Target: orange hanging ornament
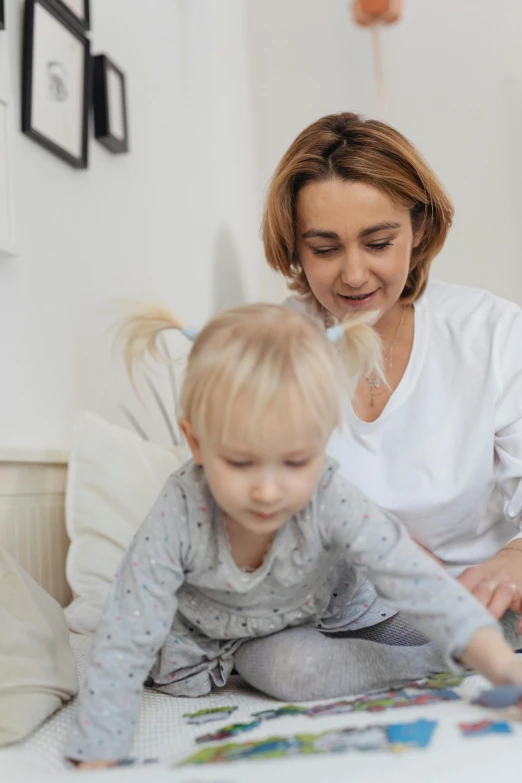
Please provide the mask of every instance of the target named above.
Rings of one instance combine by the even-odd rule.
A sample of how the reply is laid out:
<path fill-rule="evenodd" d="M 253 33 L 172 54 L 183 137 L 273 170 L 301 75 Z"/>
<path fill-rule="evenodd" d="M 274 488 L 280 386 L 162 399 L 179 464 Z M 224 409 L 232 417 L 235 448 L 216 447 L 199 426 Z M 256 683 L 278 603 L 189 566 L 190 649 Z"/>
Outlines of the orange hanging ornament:
<path fill-rule="evenodd" d="M 382 24 L 393 24 L 401 18 L 403 0 L 352 0 L 351 6 L 352 16 L 356 24 L 365 27 L 370 27 L 372 35 L 372 42 L 375 80 L 378 96 L 381 104 L 384 100 L 384 81 L 379 31 Z"/>
<path fill-rule="evenodd" d="M 386 24 L 391 24 L 399 20 L 402 10 L 402 0 L 353 0 L 352 5 L 352 14 L 355 22 L 362 26 L 369 26 L 377 23 Z"/>

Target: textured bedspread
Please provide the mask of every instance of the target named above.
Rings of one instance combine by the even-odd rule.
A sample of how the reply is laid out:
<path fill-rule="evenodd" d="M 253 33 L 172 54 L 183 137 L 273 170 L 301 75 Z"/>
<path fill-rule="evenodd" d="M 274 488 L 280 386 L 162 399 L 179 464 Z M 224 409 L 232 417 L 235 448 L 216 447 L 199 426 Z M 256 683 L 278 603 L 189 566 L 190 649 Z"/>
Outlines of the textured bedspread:
<path fill-rule="evenodd" d="M 379 780 L 387 783 L 415 781 L 474 781 L 498 779 L 522 766 L 522 722 L 510 711 L 488 711 L 469 702 L 485 686 L 482 678 L 474 675 L 452 690 L 463 698 L 434 702 L 429 698 L 421 698 L 418 705 L 391 709 L 390 699 L 379 700 L 371 711 L 362 700 L 355 711 L 340 704 L 334 709 L 314 704 L 281 711 L 282 704 L 249 690 L 239 678 L 232 677 L 227 688 L 201 699 L 176 698 L 146 690 L 132 755 L 139 759 L 158 759 L 160 763 L 80 775 L 62 757 L 66 732 L 74 705 L 69 705 L 51 718 L 23 743 L 0 751 L 0 778 L 2 782 L 70 779 L 108 781 L 143 779 L 150 783 L 169 780 L 173 783 L 254 783 L 266 779 L 321 783 L 324 776 L 368 783 Z M 509 724 L 510 732 L 480 733 L 480 725 L 473 736 L 464 737 L 459 723 L 477 724 L 485 720 Z M 73 635 L 71 640 L 83 686 L 90 639 Z M 416 747 L 407 736 L 410 729 L 384 730 L 389 724 L 411 727 L 431 735 L 426 747 Z M 231 724 L 247 726 L 247 730 L 233 729 L 230 737 L 206 742 L 196 742 L 202 735 L 218 733 Z M 211 763 L 183 766 L 178 763 L 203 752 L 202 760 L 213 758 L 221 761 L 244 755 L 233 763 Z M 252 743 L 270 738 L 272 742 L 251 746 L 247 751 L 221 750 L 228 743 Z M 362 728 L 378 726 L 367 733 L 342 731 L 349 728 Z M 190 722 L 185 713 L 200 713 Z M 204 712 L 220 709 L 214 716 Z M 395 702 L 405 702 L 400 694 Z"/>

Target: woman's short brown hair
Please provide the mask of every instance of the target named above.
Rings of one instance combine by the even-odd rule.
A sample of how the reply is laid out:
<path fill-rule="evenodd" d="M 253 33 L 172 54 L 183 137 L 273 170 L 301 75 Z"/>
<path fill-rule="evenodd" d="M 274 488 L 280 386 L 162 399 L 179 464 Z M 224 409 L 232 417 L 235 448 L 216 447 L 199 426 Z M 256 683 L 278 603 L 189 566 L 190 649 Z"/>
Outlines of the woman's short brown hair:
<path fill-rule="evenodd" d="M 366 119 L 354 113 L 340 113 L 326 116 L 309 126 L 297 137 L 281 160 L 275 172 L 268 191 L 262 229 L 265 252 L 269 265 L 290 280 L 290 288 L 301 294 L 311 296 L 310 288 L 296 252 L 296 205 L 298 192 L 305 184 L 336 178 L 346 181 L 362 182 L 380 189 L 393 200 L 409 208 L 414 232 L 422 230 L 422 237 L 419 245 L 413 249 L 407 281 L 400 299 L 406 303 L 415 301 L 422 293 L 426 285 L 431 262 L 443 247 L 453 216 L 453 207 L 450 198 L 427 163 L 411 143 L 400 133 L 385 123 Z"/>

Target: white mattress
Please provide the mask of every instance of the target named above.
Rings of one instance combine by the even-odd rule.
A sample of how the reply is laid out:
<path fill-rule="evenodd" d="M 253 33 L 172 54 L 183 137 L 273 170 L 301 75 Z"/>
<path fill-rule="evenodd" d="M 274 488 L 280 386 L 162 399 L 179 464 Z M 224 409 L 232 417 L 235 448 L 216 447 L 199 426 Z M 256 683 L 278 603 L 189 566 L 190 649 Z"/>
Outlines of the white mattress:
<path fill-rule="evenodd" d="M 430 781 L 490 781 L 495 775 L 496 781 L 520 768 L 522 760 L 522 722 L 515 712 L 491 712 L 470 704 L 468 700 L 485 686 L 484 680 L 478 676 L 469 678 L 457 689 L 464 697 L 462 701 L 390 710 L 374 714 L 363 713 L 320 717 L 293 716 L 265 722 L 252 731 L 235 738 L 236 742 L 260 739 L 271 736 L 318 732 L 341 727 L 408 722 L 421 718 L 439 721 L 429 748 L 401 754 L 352 752 L 342 755 L 312 756 L 266 761 L 254 761 L 223 765 L 177 767 L 177 763 L 202 748 L 195 743 L 195 738 L 232 722 L 246 722 L 252 719 L 250 713 L 279 706 L 278 702 L 248 689 L 239 678 L 232 677 L 227 687 L 208 696 L 197 699 L 177 698 L 146 690 L 132 754 L 140 759 L 157 758 L 162 763 L 107 772 L 82 773 L 82 780 L 91 779 L 99 781 L 140 778 L 150 783 L 168 780 L 174 783 L 230 783 L 266 781 L 267 775 L 276 780 L 310 782 L 324 776 L 344 776 L 350 771 L 350 780 L 371 783 L 375 780 L 426 783 Z M 74 703 L 59 711 L 23 743 L 0 751 L 0 781 L 7 783 L 15 780 L 78 779 L 78 774 L 62 757 L 65 738 Z M 459 721 L 478 721 L 486 717 L 510 720 L 514 734 L 463 739 L 458 728 Z M 203 725 L 188 725 L 182 714 L 204 708 L 231 705 L 238 707 L 229 718 Z M 78 663 L 81 685 L 84 679 L 90 639 L 72 634 L 71 641 Z"/>

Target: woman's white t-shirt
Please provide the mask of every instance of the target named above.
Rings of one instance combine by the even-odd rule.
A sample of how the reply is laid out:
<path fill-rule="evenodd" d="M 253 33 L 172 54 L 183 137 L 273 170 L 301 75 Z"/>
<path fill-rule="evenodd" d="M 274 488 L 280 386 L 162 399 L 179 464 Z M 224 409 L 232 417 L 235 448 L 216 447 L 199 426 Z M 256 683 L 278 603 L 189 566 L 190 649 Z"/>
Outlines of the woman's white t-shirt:
<path fill-rule="evenodd" d="M 414 340 L 408 367 L 380 417 L 372 423 L 360 421 L 347 401 L 344 426 L 332 436 L 328 452 L 339 461 L 342 474 L 376 503 L 402 520 L 415 540 L 438 556 L 454 575 L 490 557 L 515 537 L 522 537 L 522 310 L 516 305 L 484 291 L 432 281 L 415 305 Z M 294 299 L 287 303 L 301 310 L 303 304 Z"/>

